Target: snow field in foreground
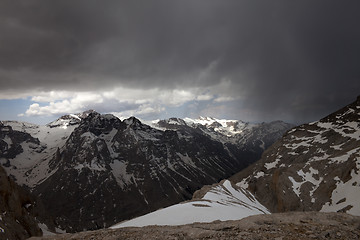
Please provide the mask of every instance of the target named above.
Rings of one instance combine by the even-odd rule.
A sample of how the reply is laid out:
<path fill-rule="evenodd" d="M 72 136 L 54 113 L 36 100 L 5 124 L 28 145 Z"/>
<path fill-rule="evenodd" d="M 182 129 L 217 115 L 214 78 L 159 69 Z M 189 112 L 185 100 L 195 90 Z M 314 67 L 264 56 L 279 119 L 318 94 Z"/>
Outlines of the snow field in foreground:
<path fill-rule="evenodd" d="M 232 188 L 230 181 L 226 180 L 223 184 L 212 188 L 202 199 L 178 204 L 162 209 L 134 219 L 117 224 L 111 227 L 113 229 L 125 227 L 141 227 L 151 225 L 182 225 L 197 222 L 211 222 L 217 220 L 225 221 L 228 220 L 238 220 L 253 215 L 271 213 L 254 198 L 252 194 L 245 190 Z"/>

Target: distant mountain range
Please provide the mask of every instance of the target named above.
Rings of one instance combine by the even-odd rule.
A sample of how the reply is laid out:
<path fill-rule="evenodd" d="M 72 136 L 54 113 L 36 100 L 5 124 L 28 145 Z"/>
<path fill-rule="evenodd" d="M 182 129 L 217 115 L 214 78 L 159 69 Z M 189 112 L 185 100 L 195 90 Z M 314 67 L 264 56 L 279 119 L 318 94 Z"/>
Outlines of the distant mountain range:
<path fill-rule="evenodd" d="M 56 225 L 62 229 L 71 232 L 108 227 L 120 221 L 132 218 L 191 198 L 193 193 L 204 185 L 215 183 L 234 174 L 259 159 L 263 151 L 283 135 L 292 125 L 279 121 L 270 123 L 252 124 L 234 120 L 222 120 L 205 117 L 197 119 L 185 119 L 173 118 L 151 122 L 147 125 L 134 117 L 122 120 L 110 114 L 102 115 L 92 110 L 83 113 L 66 115 L 44 126 L 12 121 L 2 121 L 0 127 L 0 162 L 7 172 L 17 183 L 26 187 L 44 203 L 49 215 L 53 217 Z"/>
<path fill-rule="evenodd" d="M 0 177 L 12 183 L 15 189 L 19 189 L 11 178 L 27 188 L 44 203 L 50 217 L 54 218 L 57 226 L 70 232 L 107 227 L 117 222 L 112 228 L 120 228 L 129 226 L 166 225 L 178 225 L 196 222 L 210 222 L 216 220 L 237 220 L 251 215 L 284 212 L 294 212 L 285 216 L 296 219 L 297 211 L 342 212 L 360 216 L 360 206 L 358 202 L 360 194 L 360 96 L 356 101 L 318 121 L 288 129 L 293 126 L 282 122 L 252 124 L 234 120 L 222 120 L 206 117 L 195 119 L 172 118 L 144 123 L 133 117 L 121 120 L 111 115 L 102 115 L 93 111 L 64 116 L 45 126 L 6 121 L 0 122 L 0 161 L 10 178 L 0 171 Z M 45 232 L 49 226 L 42 225 L 39 212 L 35 221 L 39 226 L 34 225 L 33 217 L 37 210 L 31 207 L 37 204 L 34 198 L 21 195 L 23 200 L 11 206 L 22 209 L 28 220 L 17 223 L 5 220 L 13 225 L 19 224 L 18 236 L 38 234 L 38 226 Z M 15 232 L 14 227 L 10 228 L 0 222 L 1 231 Z M 299 224 L 313 225 L 307 216 Z M 331 214 L 331 218 L 338 219 L 349 216 Z M 346 232 L 346 227 L 339 226 L 336 231 Z M 325 226 L 328 222 L 319 222 L 319 226 Z M 340 235 L 329 233 L 334 239 Z M 318 215 L 324 221 L 327 215 Z M 0 187 L 0 192 L 10 191 Z M 3 211 L 9 206 L 4 204 Z M 0 202 L 7 202 L 0 197 Z M 108 234 L 103 229 L 101 234 Z M 352 231 L 353 236 L 359 233 Z M 227 180 L 217 181 L 231 177 Z"/>

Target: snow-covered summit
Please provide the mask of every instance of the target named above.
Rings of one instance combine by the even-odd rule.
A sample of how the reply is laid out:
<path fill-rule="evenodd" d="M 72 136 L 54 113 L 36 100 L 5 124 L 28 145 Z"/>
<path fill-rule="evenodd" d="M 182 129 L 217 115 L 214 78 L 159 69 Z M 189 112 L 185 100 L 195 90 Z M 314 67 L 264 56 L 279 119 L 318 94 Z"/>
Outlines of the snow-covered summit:
<path fill-rule="evenodd" d="M 172 118 L 161 120 L 152 121 L 151 124 L 153 127 L 161 129 L 175 129 L 180 127 L 185 126 L 193 128 L 200 128 L 207 131 L 208 130 L 212 131 L 212 132 L 220 134 L 224 136 L 231 137 L 237 134 L 241 134 L 246 129 L 250 129 L 258 124 L 246 123 L 240 120 L 235 120 L 219 119 L 211 117 L 200 117 L 196 119 L 186 117 L 185 119 L 177 118 Z"/>
<path fill-rule="evenodd" d="M 248 129 L 256 125 L 255 124 L 247 123 L 246 123 L 240 120 L 236 120 L 218 119 L 211 117 L 200 117 L 197 119 L 185 118 L 184 121 L 189 125 L 194 125 L 196 126 L 201 125 L 214 130 L 215 131 L 223 134 L 229 136 L 242 133 L 244 129 Z"/>
<path fill-rule="evenodd" d="M 206 126 L 218 125 L 219 124 L 223 127 L 227 127 L 235 124 L 239 122 L 244 122 L 237 120 L 219 119 L 212 117 L 208 117 L 200 116 L 200 117 L 196 119 L 188 118 L 184 118 L 184 121 L 191 124 L 198 124 Z"/>
<path fill-rule="evenodd" d="M 287 130 L 293 127 L 294 125 L 280 121 L 276 121 L 268 123 L 256 123 L 244 122 L 240 120 L 235 120 L 219 119 L 211 117 L 200 117 L 196 119 L 188 118 L 180 119 L 182 118 L 172 118 L 161 120 L 157 120 L 150 123 L 152 127 L 162 130 L 168 130 L 192 128 L 201 131 L 213 139 L 221 142 L 225 144 L 230 142 L 234 144 L 241 145 L 245 148 L 251 149 L 258 148 L 264 150 L 273 143 L 275 139 L 279 139 L 285 132 Z"/>
<path fill-rule="evenodd" d="M 46 125 L 52 128 L 55 127 L 60 127 L 66 129 L 68 126 L 75 125 L 79 124 L 80 122 L 91 114 L 99 114 L 95 111 L 93 110 L 88 110 L 81 113 L 74 114 L 70 114 L 62 116 L 56 120 Z"/>

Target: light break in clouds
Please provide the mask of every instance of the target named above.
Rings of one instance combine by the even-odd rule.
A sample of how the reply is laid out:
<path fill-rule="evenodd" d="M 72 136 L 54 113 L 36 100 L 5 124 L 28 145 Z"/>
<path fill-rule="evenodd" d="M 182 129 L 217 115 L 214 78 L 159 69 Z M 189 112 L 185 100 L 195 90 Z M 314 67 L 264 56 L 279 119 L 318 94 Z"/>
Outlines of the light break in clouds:
<path fill-rule="evenodd" d="M 200 101 L 209 102 L 229 102 L 234 101 L 238 98 L 237 96 L 231 97 L 218 94 L 222 92 L 226 93 L 232 84 L 225 80 L 210 88 L 193 88 L 185 90 L 183 89 L 167 89 L 153 88 L 145 90 L 141 89 L 135 89 L 119 87 L 108 91 L 86 92 L 59 91 L 41 92 L 36 95 L 31 97 L 32 104 L 28 108 L 25 113 L 20 113 L 19 116 L 57 116 L 69 113 L 75 113 L 84 111 L 88 109 L 99 109 L 105 112 L 110 112 L 120 117 L 138 116 L 144 118 L 155 118 L 166 113 L 166 108 L 178 108 L 189 102 L 196 102 Z"/>

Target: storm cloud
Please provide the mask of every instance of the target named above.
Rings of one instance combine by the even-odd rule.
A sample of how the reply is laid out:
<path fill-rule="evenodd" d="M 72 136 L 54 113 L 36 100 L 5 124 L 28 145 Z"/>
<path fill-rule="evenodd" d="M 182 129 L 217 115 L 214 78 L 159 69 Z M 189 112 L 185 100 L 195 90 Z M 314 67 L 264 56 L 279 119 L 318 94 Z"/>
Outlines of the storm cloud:
<path fill-rule="evenodd" d="M 75 105 L 74 111 L 93 106 L 109 111 L 127 111 L 135 114 L 142 110 L 158 113 L 169 107 L 179 106 L 186 103 L 193 104 L 188 109 L 195 109 L 201 114 L 220 113 L 241 119 L 257 121 L 281 119 L 294 122 L 311 121 L 323 116 L 352 101 L 360 94 L 360 16 L 358 12 L 360 5 L 358 1 L 243 1 L 234 0 L 136 1 L 94 1 L 90 0 L 66 1 L 24 1 L 0 1 L 0 98 L 31 97 L 34 103 L 28 110 L 27 114 L 60 114 Z M 113 99 L 117 100 L 119 108 L 107 107 Z M 41 103 L 49 102 L 42 108 Z"/>

